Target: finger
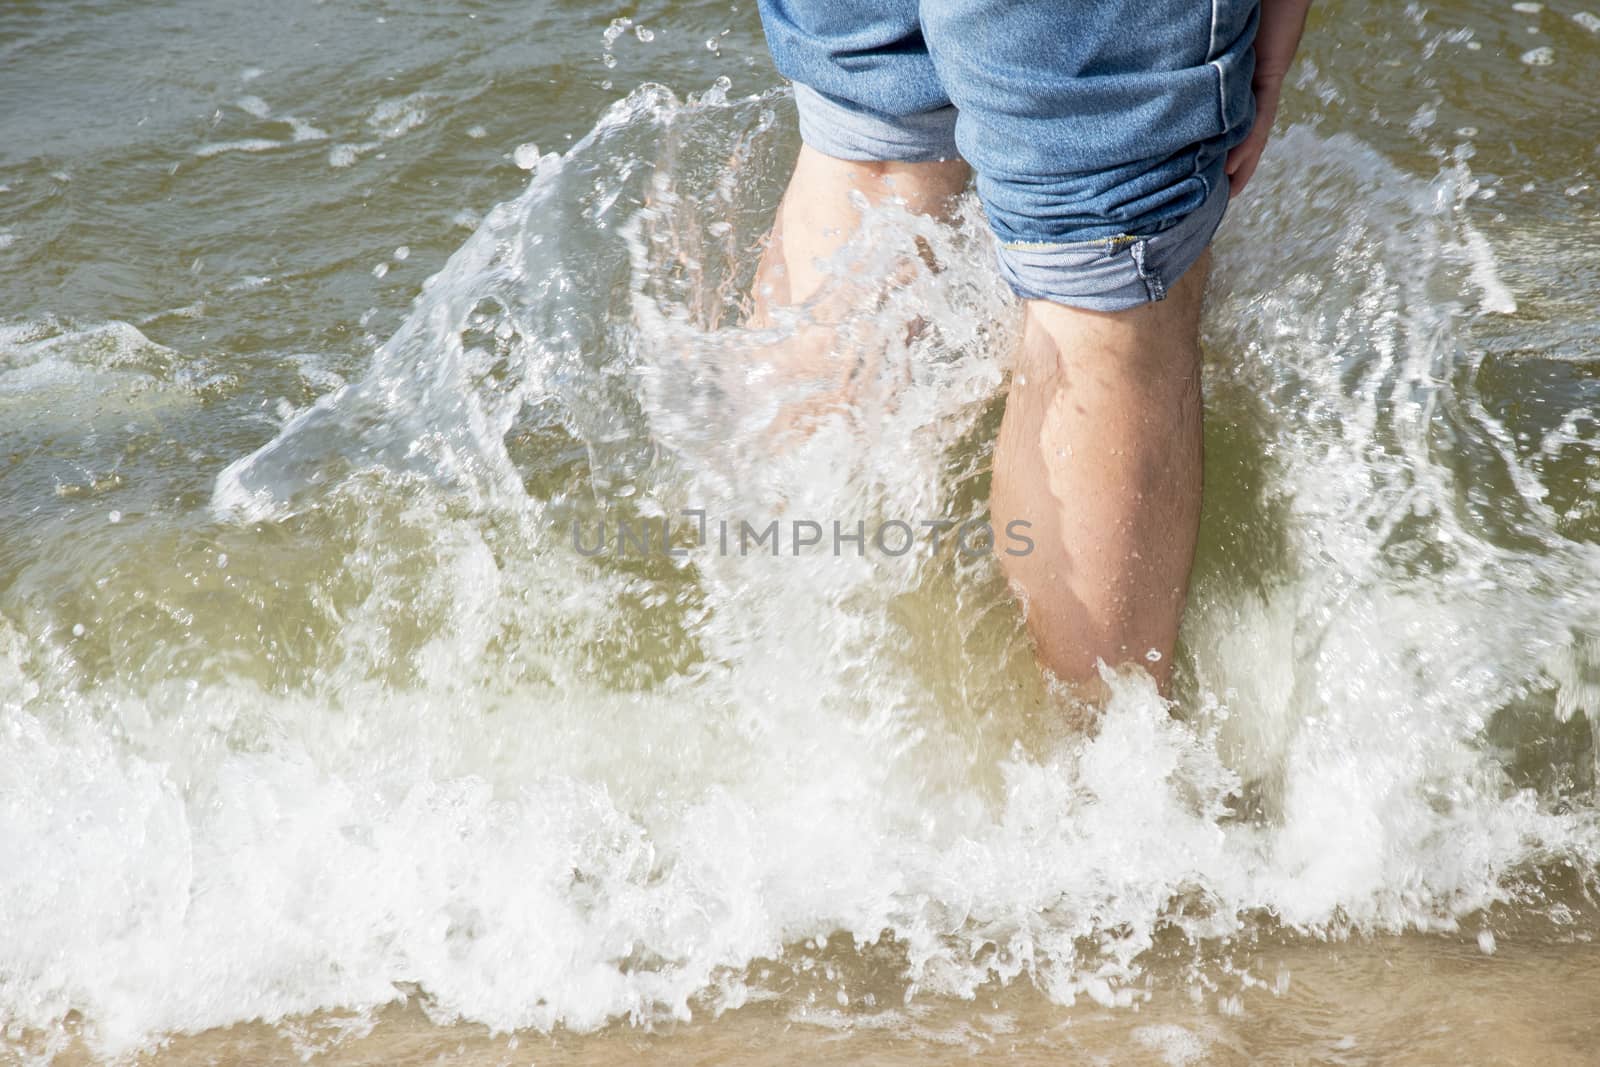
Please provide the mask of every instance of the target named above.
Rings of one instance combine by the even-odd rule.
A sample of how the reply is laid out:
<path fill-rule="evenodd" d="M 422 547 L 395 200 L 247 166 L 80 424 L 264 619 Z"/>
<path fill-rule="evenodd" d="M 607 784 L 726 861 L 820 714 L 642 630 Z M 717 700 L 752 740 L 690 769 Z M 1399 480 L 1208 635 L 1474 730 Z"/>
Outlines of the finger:
<path fill-rule="evenodd" d="M 1253 137 L 1234 147 L 1228 152 L 1225 162 L 1225 172 L 1230 175 L 1234 173 L 1247 161 L 1254 151 Z"/>
<path fill-rule="evenodd" d="M 1259 154 L 1246 161 L 1241 161 L 1241 166 L 1231 174 L 1229 179 L 1230 189 L 1230 197 L 1237 197 L 1242 193 L 1256 169 L 1259 158 Z"/>
<path fill-rule="evenodd" d="M 1267 138 L 1262 130 L 1256 129 L 1245 140 L 1230 150 L 1225 158 L 1225 172 L 1231 176 L 1252 160 L 1260 155 Z"/>

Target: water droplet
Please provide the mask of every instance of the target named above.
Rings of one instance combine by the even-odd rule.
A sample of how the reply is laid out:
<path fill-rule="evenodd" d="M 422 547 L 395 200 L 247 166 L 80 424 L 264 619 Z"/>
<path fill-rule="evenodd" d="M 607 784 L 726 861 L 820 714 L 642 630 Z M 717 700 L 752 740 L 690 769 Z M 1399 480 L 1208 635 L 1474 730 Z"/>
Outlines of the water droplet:
<path fill-rule="evenodd" d="M 538 146 L 533 143 L 525 143 L 518 146 L 513 153 L 513 160 L 518 167 L 525 170 L 532 170 L 537 164 L 540 157 Z"/>
<path fill-rule="evenodd" d="M 1553 48 L 1547 46 L 1530 50 L 1522 54 L 1520 58 L 1522 63 L 1532 66 L 1543 66 L 1552 65 L 1556 59 Z"/>
<path fill-rule="evenodd" d="M 119 510 L 114 510 L 109 513 L 108 517 L 110 524 L 118 524 L 122 521 L 123 515 Z"/>

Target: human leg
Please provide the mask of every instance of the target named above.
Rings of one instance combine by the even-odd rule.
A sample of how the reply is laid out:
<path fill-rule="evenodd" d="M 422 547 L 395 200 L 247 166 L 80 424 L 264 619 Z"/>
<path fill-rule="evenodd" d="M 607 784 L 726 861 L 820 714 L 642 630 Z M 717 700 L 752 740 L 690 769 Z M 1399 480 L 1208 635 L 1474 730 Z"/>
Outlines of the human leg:
<path fill-rule="evenodd" d="M 1034 552 L 1001 560 L 1021 596 L 1042 662 L 1067 682 L 1091 682 L 1098 662 L 1147 666 L 1163 683 L 1168 679 L 1199 518 L 1200 420 L 1197 327 L 1205 267 L 1197 267 L 1226 206 L 1225 154 L 1249 132 L 1251 43 L 1257 20 L 1255 0 L 1219 0 L 1202 7 L 1170 0 L 1110 0 L 1090 6 L 996 5 L 987 0 L 887 0 L 879 5 L 812 4 L 799 0 L 763 0 L 763 16 L 780 70 L 824 91 L 815 98 L 887 120 L 888 142 L 897 141 L 897 119 L 943 103 L 954 116 L 954 151 L 935 157 L 822 150 L 829 163 L 803 155 L 759 274 L 754 321 L 767 321 L 775 306 L 812 299 L 813 331 L 803 349 L 816 357 L 833 341 L 825 326 L 853 305 L 849 285 L 827 294 L 828 276 L 815 265 L 843 244 L 860 220 L 851 189 L 868 198 L 892 183 L 885 172 L 851 168 L 850 158 L 928 162 L 958 154 L 975 165 L 981 200 L 999 242 L 1001 272 L 1026 304 L 1024 339 L 997 451 L 991 511 L 1000 529 L 1022 521 L 1033 527 Z M 904 181 L 933 212 L 959 187 L 955 168 Z M 803 106 L 801 127 L 808 143 L 832 136 L 829 123 L 809 123 Z"/>
<path fill-rule="evenodd" d="M 793 80 L 803 144 L 757 267 L 746 324 L 758 328 L 778 325 L 778 308 L 797 308 L 782 335 L 759 350 L 764 387 L 786 393 L 769 432 L 776 436 L 801 427 L 822 413 L 848 407 L 853 397 L 852 380 L 873 365 L 874 354 L 889 338 L 872 336 L 865 316 L 884 290 L 920 266 L 913 255 L 892 263 L 867 255 L 845 264 L 840 254 L 863 225 L 863 212 L 894 202 L 911 213 L 943 216 L 971 176 L 954 145 L 955 112 L 939 85 L 921 38 L 917 0 L 865 0 L 845 6 L 810 0 L 760 0 L 762 18 L 777 66 Z"/>
<path fill-rule="evenodd" d="M 911 162 L 836 159 L 804 144 L 779 207 L 757 271 L 753 295 L 751 325 L 768 325 L 774 307 L 802 304 L 816 296 L 829 276 L 823 267 L 844 246 L 861 224 L 861 204 L 877 205 L 898 198 L 910 212 L 941 216 L 967 183 L 969 171 L 963 160 Z M 833 321 L 852 310 L 841 293 L 813 314 L 817 320 Z"/>
<path fill-rule="evenodd" d="M 1198 326 L 1206 269 L 1204 253 L 1228 202 L 1224 158 L 1250 129 L 1250 43 L 1256 23 L 1254 0 L 1222 0 L 1200 7 L 1177 0 L 1105 0 L 1094 5 L 998 7 L 982 0 L 924 0 L 923 25 L 932 60 L 957 111 L 956 145 L 977 171 L 979 193 L 998 240 L 1002 273 L 1025 302 L 1024 332 L 995 456 L 990 512 L 997 530 L 1025 521 L 1034 547 L 1027 555 L 1002 553 L 1001 562 L 1020 598 L 1042 663 L 1064 681 L 1096 689 L 1097 665 L 1143 667 L 1167 685 L 1195 547 L 1202 484 Z M 1127 33 L 1131 21 L 1148 32 Z"/>
<path fill-rule="evenodd" d="M 1083 311 L 1048 301 L 1028 301 L 1020 357 L 1016 363 L 995 454 L 990 513 L 998 530 L 1018 520 L 1028 523 L 1033 552 L 1001 557 L 1008 577 L 1021 597 L 1040 658 L 1058 677 L 1073 683 L 1093 682 L 1097 662 L 1144 665 L 1163 687 L 1168 680 L 1194 552 L 1201 496 L 1200 360 L 1197 333 L 1206 265 L 1203 260 L 1188 270 L 1162 301 L 1118 312 Z"/>

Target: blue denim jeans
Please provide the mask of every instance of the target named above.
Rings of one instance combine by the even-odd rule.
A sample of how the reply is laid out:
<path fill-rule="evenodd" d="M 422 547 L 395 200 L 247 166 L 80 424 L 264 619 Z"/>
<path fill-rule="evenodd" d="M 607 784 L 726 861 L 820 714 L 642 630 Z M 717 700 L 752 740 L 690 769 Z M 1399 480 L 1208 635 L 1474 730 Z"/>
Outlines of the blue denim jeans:
<path fill-rule="evenodd" d="M 779 71 L 795 82 L 802 140 L 827 156 L 850 160 L 930 161 L 961 156 L 974 167 L 978 193 L 998 242 L 1001 271 L 1019 295 L 1095 310 L 1119 310 L 1159 299 L 1206 248 L 1227 207 L 1226 152 L 1246 137 L 1254 120 L 1253 47 L 1260 0 L 759 0 L 769 46 Z"/>

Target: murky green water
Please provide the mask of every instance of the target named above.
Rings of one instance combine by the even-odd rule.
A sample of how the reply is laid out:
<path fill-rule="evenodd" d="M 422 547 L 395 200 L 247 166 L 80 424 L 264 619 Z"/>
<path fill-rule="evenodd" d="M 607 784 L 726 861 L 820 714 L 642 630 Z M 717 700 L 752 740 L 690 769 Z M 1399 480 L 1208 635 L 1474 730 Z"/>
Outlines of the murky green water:
<path fill-rule="evenodd" d="M 1207 324 L 1207 508 L 1176 709 L 1126 686 L 1093 739 L 1069 732 L 1036 674 L 992 559 L 920 549 L 905 556 L 591 556 L 572 543 L 571 524 L 672 517 L 964 518 L 980 504 L 1015 317 L 975 218 L 945 229 L 886 217 L 860 254 L 894 262 L 918 235 L 946 266 L 887 294 L 851 336 L 878 361 L 854 411 L 792 450 L 764 446 L 773 388 L 753 370 L 775 337 L 738 328 L 740 299 L 796 138 L 750 3 L 610 7 L 489 3 L 9 3 L 0 7 L 0 999 L 6 1057 L 359 1062 L 606 1062 L 641 1052 L 666 1060 L 921 1061 L 999 1051 L 1026 1062 L 1585 1062 L 1593 1046 L 1596 717 L 1600 679 L 1600 25 L 1574 4 L 1319 5 L 1269 158 L 1220 238 Z"/>

